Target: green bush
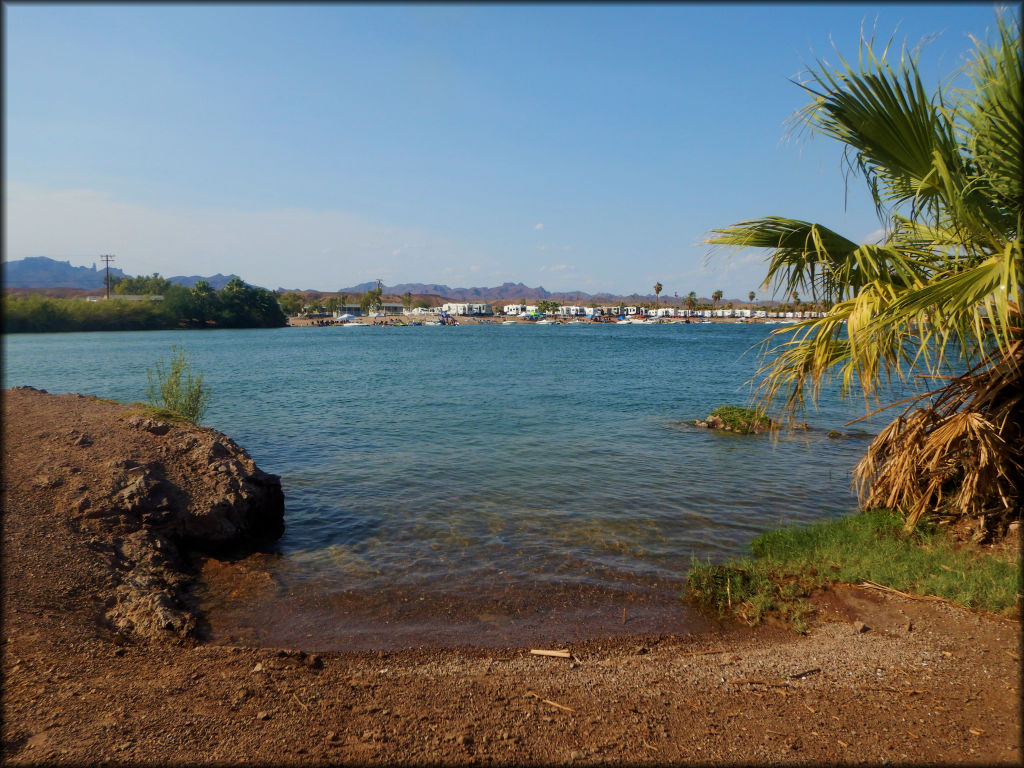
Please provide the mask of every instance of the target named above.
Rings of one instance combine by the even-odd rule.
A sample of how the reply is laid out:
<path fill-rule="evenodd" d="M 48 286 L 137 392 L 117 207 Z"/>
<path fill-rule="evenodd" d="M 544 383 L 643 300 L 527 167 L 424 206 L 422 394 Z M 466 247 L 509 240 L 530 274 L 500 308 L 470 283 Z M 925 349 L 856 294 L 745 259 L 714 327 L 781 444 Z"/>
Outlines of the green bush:
<path fill-rule="evenodd" d="M 208 407 L 210 398 L 210 390 L 204 385 L 202 374 L 193 375 L 187 352 L 172 345 L 170 361 L 158 361 L 152 369 L 147 368 L 148 385 L 146 391 L 147 402 L 154 408 L 168 411 L 190 422 L 198 424 Z"/>

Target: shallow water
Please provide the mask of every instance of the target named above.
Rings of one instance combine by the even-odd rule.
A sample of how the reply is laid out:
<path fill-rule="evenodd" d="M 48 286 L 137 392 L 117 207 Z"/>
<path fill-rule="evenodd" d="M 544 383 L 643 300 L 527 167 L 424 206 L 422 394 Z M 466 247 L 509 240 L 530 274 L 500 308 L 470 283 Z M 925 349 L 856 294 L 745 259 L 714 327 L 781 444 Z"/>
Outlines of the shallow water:
<path fill-rule="evenodd" d="M 683 425 L 722 404 L 745 404 L 758 359 L 755 347 L 772 329 L 758 324 L 634 326 L 501 326 L 341 328 L 17 335 L 5 335 L 4 386 L 31 385 L 53 392 L 75 391 L 129 401 L 143 399 L 147 367 L 169 354 L 172 343 L 185 348 L 213 391 L 213 404 L 204 422 L 230 435 L 250 452 L 262 469 L 281 476 L 286 498 L 286 532 L 273 553 L 256 556 L 273 578 L 254 592 L 215 587 L 205 598 L 217 607 L 214 636 L 327 649 L 440 642 L 483 644 L 618 631 L 681 631 L 696 624 L 677 598 L 692 558 L 719 560 L 744 551 L 753 537 L 780 523 L 825 519 L 855 510 L 849 473 L 866 446 L 863 440 L 828 440 L 826 433 L 863 413 L 864 402 L 840 402 L 831 391 L 808 419 L 814 430 L 780 439 L 719 433 Z"/>

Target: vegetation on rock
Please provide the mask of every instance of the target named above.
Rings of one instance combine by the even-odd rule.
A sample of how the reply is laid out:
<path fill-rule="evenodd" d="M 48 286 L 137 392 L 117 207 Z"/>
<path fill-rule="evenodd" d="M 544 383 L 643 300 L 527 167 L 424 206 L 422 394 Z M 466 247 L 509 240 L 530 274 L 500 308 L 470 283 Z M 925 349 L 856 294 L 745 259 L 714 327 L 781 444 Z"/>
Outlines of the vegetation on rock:
<path fill-rule="evenodd" d="M 173 345 L 169 361 L 157 361 L 153 368 L 147 368 L 147 378 L 146 399 L 152 408 L 168 412 L 194 424 L 198 424 L 208 408 L 211 395 L 209 388 L 203 383 L 202 372 L 193 374 L 187 352 Z"/>
<path fill-rule="evenodd" d="M 751 434 L 769 431 L 775 426 L 774 422 L 770 419 L 760 410 L 733 406 L 721 406 L 712 411 L 706 420 L 700 420 L 695 423 L 699 426 L 736 432 L 744 434 Z"/>

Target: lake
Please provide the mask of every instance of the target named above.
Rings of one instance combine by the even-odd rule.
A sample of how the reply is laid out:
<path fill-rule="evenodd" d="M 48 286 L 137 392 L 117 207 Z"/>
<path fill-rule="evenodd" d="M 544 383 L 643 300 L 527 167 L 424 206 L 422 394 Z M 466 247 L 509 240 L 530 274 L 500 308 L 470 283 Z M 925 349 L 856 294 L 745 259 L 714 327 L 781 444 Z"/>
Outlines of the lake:
<path fill-rule="evenodd" d="M 864 400 L 840 401 L 830 389 L 807 419 L 814 429 L 775 439 L 696 429 L 685 424 L 723 404 L 746 404 L 759 359 L 757 346 L 773 328 L 754 324 L 505 326 L 487 325 L 5 335 L 4 386 L 31 385 L 54 393 L 77 392 L 126 401 L 143 400 L 147 369 L 177 346 L 185 348 L 214 394 L 204 423 L 228 434 L 249 451 L 262 469 L 281 476 L 286 499 L 286 532 L 274 549 L 234 565 L 230 575 L 208 563 L 212 587 L 203 595 L 215 640 L 271 643 L 322 650 L 431 644 L 504 644 L 577 639 L 616 632 L 684 632 L 702 623 L 679 599 L 692 558 L 716 561 L 745 552 L 752 538 L 779 524 L 823 520 L 856 511 L 850 472 L 868 444 L 862 439 L 829 439 L 825 433 L 864 413 Z M 878 430 L 880 422 L 858 424 L 868 431 Z"/>

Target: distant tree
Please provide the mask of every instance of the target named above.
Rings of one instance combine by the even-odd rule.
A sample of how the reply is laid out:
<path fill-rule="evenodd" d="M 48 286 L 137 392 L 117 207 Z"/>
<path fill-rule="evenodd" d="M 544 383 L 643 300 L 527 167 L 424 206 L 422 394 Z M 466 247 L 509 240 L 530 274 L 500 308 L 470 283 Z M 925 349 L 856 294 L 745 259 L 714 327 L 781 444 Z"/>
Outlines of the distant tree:
<path fill-rule="evenodd" d="M 117 279 L 116 284 L 112 278 L 112 285 L 114 292 L 120 295 L 164 295 L 172 283 L 156 273 L 150 276 L 128 277 Z"/>
<path fill-rule="evenodd" d="M 425 309 L 430 307 L 429 302 L 423 299 L 420 299 L 413 302 L 413 307 L 418 308 L 423 308 Z"/>
<path fill-rule="evenodd" d="M 364 294 L 360 300 L 360 308 L 363 314 L 367 314 L 379 312 L 383 305 L 381 288 L 376 288 L 368 291 Z"/>
<path fill-rule="evenodd" d="M 555 313 L 561 306 L 559 302 L 555 300 L 544 299 L 537 301 L 537 311 L 543 313 Z"/>
<path fill-rule="evenodd" d="M 205 326 L 207 321 L 214 319 L 218 309 L 219 298 L 209 282 L 205 280 L 198 280 L 191 290 L 194 302 L 195 318 L 200 326 Z"/>
<path fill-rule="evenodd" d="M 697 304 L 697 297 L 696 292 L 692 291 L 687 294 L 685 298 L 686 305 L 688 309 L 692 311 L 696 308 Z"/>
<path fill-rule="evenodd" d="M 413 297 L 411 292 L 407 292 L 402 295 L 402 301 L 403 307 L 407 310 L 412 308 L 413 301 Z"/>
<path fill-rule="evenodd" d="M 324 306 L 327 312 L 333 313 L 337 311 L 339 306 L 339 298 L 336 296 L 331 296 L 324 300 Z"/>
<path fill-rule="evenodd" d="M 754 291 L 750 291 L 748 295 L 749 302 L 752 303 L 754 302 L 755 298 L 756 295 Z"/>
<path fill-rule="evenodd" d="M 656 295 L 656 304 L 660 302 L 660 294 L 663 288 L 662 284 L 660 282 L 656 282 L 653 287 L 654 291 Z"/>
<path fill-rule="evenodd" d="M 715 307 L 717 307 L 718 302 L 722 299 L 723 295 L 723 290 L 716 290 L 712 295 L 712 300 Z"/>
<path fill-rule="evenodd" d="M 303 299 L 301 295 L 295 292 L 288 292 L 279 297 L 278 301 L 283 311 L 290 316 L 295 316 L 301 311 L 303 303 Z"/>

